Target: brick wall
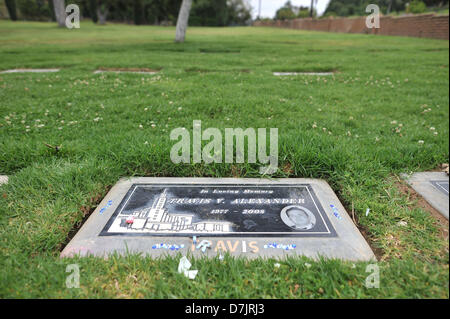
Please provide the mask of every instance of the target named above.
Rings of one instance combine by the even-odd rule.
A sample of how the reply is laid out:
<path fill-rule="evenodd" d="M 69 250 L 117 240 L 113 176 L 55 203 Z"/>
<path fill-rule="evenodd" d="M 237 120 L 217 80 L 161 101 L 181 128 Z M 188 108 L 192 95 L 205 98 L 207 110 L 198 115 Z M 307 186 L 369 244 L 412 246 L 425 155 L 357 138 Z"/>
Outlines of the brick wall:
<path fill-rule="evenodd" d="M 350 18 L 335 18 L 331 17 L 326 19 L 313 19 L 309 18 L 289 20 L 283 21 L 279 20 L 273 21 L 255 21 L 254 26 L 267 26 L 317 31 L 353 33 L 370 33 L 374 34 L 403 36 L 420 37 L 442 39 L 449 39 L 449 15 L 421 14 L 423 15 L 411 15 L 398 17 L 386 16 L 380 17 L 380 29 L 368 29 L 365 23 L 366 17 Z"/>

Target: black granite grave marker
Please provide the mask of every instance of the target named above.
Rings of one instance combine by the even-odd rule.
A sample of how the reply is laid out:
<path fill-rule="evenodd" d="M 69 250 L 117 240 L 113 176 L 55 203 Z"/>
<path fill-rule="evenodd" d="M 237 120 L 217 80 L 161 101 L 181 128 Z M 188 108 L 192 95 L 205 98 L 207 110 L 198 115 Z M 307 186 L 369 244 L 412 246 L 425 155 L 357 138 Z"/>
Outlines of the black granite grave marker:
<path fill-rule="evenodd" d="M 310 184 L 268 185 L 257 185 L 247 184 L 243 185 L 205 184 L 133 184 L 99 235 L 104 236 L 118 235 L 135 236 L 208 236 L 242 237 L 246 236 L 257 237 L 267 236 L 286 237 L 337 237 L 336 233 Z"/>

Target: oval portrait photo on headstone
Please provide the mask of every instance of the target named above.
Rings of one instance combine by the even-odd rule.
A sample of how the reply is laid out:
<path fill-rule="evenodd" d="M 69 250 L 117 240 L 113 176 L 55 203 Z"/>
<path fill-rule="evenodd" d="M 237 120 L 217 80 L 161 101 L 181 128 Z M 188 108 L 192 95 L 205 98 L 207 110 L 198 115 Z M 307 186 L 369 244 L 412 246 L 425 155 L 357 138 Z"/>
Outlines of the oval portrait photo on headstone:
<path fill-rule="evenodd" d="M 308 230 L 313 228 L 316 222 L 316 219 L 313 213 L 304 207 L 296 205 L 292 205 L 286 207 L 282 209 L 281 213 L 280 213 L 282 221 L 288 226 L 294 229 L 303 230 Z"/>

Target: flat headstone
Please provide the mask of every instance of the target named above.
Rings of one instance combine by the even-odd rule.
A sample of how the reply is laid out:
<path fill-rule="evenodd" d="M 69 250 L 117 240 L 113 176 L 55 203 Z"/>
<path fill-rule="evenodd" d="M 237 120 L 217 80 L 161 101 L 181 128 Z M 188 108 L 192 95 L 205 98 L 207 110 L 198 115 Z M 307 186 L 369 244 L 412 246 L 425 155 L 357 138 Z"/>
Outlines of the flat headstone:
<path fill-rule="evenodd" d="M 375 260 L 375 256 L 328 184 L 322 180 L 312 179 L 281 179 L 277 180 L 220 178 L 133 178 L 120 180 L 107 195 L 61 254 L 62 258 L 73 254 L 104 256 L 115 251 L 119 253 L 137 252 L 153 256 L 175 253 L 214 256 L 226 251 L 231 254 L 251 257 L 281 257 L 289 255 L 303 255 L 315 258 L 320 256 L 350 260 Z M 202 250 L 204 239 L 211 246 Z"/>
<path fill-rule="evenodd" d="M 116 70 L 97 70 L 93 72 L 95 73 L 93 74 L 110 73 L 124 73 L 141 74 L 156 74 L 159 72 L 157 71 L 134 71 Z"/>
<path fill-rule="evenodd" d="M 8 182 L 8 176 L 2 175 L 0 175 L 0 186 L 3 184 L 7 184 Z"/>
<path fill-rule="evenodd" d="M 59 69 L 10 69 L 12 70 L 8 70 L 0 71 L 0 74 L 13 73 L 51 73 L 58 72 L 61 70 Z"/>
<path fill-rule="evenodd" d="M 443 172 L 419 172 L 413 174 L 409 176 L 405 174 L 403 176 L 407 181 L 409 185 L 427 201 L 431 206 L 437 210 L 444 216 L 448 219 L 449 217 L 449 178 L 447 174 Z"/>
<path fill-rule="evenodd" d="M 278 76 L 296 76 L 301 75 L 318 76 L 329 76 L 335 74 L 332 72 L 273 72 L 273 75 Z"/>

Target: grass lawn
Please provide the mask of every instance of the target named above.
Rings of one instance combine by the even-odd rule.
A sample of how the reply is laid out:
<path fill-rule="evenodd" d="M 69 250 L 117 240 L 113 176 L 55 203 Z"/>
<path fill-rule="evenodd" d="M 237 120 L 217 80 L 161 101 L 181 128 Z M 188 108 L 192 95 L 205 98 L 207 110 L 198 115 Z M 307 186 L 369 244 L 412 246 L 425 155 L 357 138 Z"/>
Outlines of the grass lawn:
<path fill-rule="evenodd" d="M 417 199 L 398 190 L 399 175 L 404 172 L 432 170 L 449 160 L 449 41 L 427 39 L 310 32 L 271 28 L 189 28 L 185 44 L 173 44 L 175 28 L 110 24 L 102 27 L 83 21 L 79 30 L 58 29 L 55 24 L 0 21 L 0 70 L 16 68 L 62 68 L 61 72 L 44 74 L 0 74 L 0 175 L 9 175 L 9 183 L 0 187 L 0 298 L 43 297 L 136 298 L 449 298 L 448 223 L 444 225 L 417 204 Z M 192 131 L 192 120 L 202 120 L 202 127 L 279 128 L 279 170 L 272 177 L 309 177 L 326 179 L 350 212 L 353 205 L 359 226 L 379 258 L 380 288 L 367 289 L 365 283 L 367 264 L 327 260 L 314 261 L 303 257 L 283 260 L 279 269 L 274 267 L 275 260 L 249 260 L 227 257 L 224 261 L 197 259 L 191 263 L 200 272 L 194 281 L 177 273 L 179 256 L 156 260 L 135 255 L 121 257 L 60 259 L 59 254 L 69 237 L 121 176 L 259 177 L 259 164 L 172 164 L 169 155 L 172 144 L 168 135 L 173 128 L 184 127 Z M 92 73 L 100 67 L 162 69 L 157 75 Z M 322 71 L 335 70 L 335 76 L 274 77 L 272 71 Z M 66 266 L 73 263 L 80 265 L 80 289 L 66 289 Z M 44 145 L 63 145 L 59 152 Z"/>

